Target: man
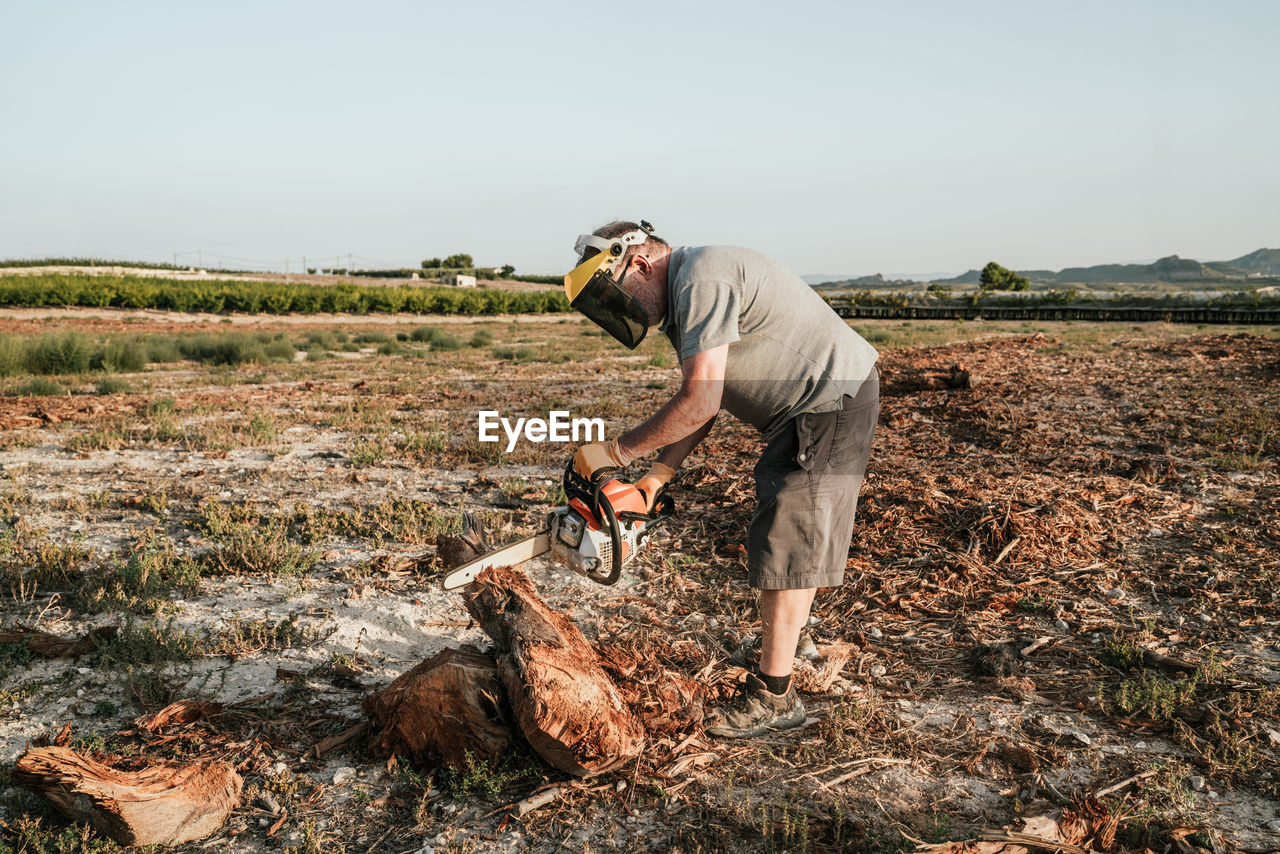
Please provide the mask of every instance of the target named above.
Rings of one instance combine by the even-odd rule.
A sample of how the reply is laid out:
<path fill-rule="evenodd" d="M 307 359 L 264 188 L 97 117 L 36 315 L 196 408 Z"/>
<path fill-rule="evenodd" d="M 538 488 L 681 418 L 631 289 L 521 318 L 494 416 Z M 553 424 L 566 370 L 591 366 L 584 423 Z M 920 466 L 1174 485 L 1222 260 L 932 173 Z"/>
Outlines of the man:
<path fill-rule="evenodd" d="M 744 679 L 730 704 L 714 710 L 707 732 L 724 737 L 752 737 L 802 724 L 806 714 L 791 682 L 794 656 L 817 588 L 841 584 L 853 530 L 856 503 L 879 410 L 877 352 L 842 321 L 808 285 L 777 262 L 749 249 L 723 246 L 673 248 L 653 233 L 652 225 L 618 221 L 577 239 L 578 265 L 564 280 L 571 304 L 632 350 L 655 324 L 675 346 L 683 377 L 680 390 L 650 418 L 612 441 L 580 447 L 573 464 L 588 479 L 623 467 L 645 454 L 659 450 L 657 461 L 637 484 L 650 504 L 696 445 L 709 433 L 721 407 L 760 430 L 768 444 L 754 471 L 757 500 L 748 535 L 748 583 L 760 591 L 762 630 L 758 665 Z"/>

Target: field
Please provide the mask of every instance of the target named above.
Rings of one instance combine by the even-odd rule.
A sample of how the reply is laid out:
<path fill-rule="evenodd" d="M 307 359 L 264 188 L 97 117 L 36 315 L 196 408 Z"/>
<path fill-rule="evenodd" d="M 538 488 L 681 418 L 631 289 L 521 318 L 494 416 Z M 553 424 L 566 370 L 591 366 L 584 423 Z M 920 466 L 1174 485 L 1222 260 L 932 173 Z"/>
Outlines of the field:
<path fill-rule="evenodd" d="M 673 487 L 678 517 L 620 586 L 606 589 L 541 563 L 528 570 L 549 601 L 571 611 L 634 703 L 651 736 L 646 753 L 619 774 L 571 782 L 522 749 L 499 764 L 413 771 L 355 741 L 325 742 L 361 721 L 360 698 L 446 645 L 486 642 L 454 595 L 440 591 L 436 538 L 457 529 L 462 510 L 480 511 L 498 540 L 529 534 L 556 502 L 568 445 L 522 443 L 511 455 L 476 438 L 476 410 L 540 417 L 557 408 L 607 420 L 610 436 L 650 414 L 679 383 L 665 339 L 627 353 L 578 317 L 234 316 L 37 308 L 0 313 L 0 631 L 23 625 L 73 639 L 105 627 L 78 658 L 43 658 L 27 642 L 0 644 L 0 852 L 107 852 L 9 781 L 7 769 L 30 741 L 70 724 L 71 745 L 126 767 L 135 756 L 230 759 L 245 777 L 247 797 L 219 836 L 184 850 L 333 852 L 594 851 L 900 851 L 979 835 L 1061 807 L 1114 816 L 1110 850 L 1277 850 L 1280 832 L 1280 329 L 1130 325 L 864 322 L 856 326 L 882 353 L 883 410 L 845 585 L 818 595 L 814 633 L 826 662 L 799 675 L 811 720 L 801 729 L 748 743 L 718 742 L 699 731 L 697 706 L 674 711 L 657 700 L 671 672 L 699 683 L 705 704 L 727 694 L 737 673 L 722 659 L 758 626 L 741 556 L 758 437 L 728 417 L 689 460 Z M 219 700 L 222 714 L 151 733 L 133 721 L 177 698 Z M 561 798 L 521 818 L 506 807 L 551 781 L 565 784 Z M 949 386 L 952 364 L 971 371 L 973 388 Z"/>

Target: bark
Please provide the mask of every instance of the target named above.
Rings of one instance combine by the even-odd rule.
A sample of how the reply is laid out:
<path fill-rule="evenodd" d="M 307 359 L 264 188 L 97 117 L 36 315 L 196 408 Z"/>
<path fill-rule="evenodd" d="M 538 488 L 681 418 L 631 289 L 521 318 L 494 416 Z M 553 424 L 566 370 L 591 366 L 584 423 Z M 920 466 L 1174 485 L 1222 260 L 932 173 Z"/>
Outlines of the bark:
<path fill-rule="evenodd" d="M 502 715 L 503 691 L 492 655 L 464 649 L 447 649 L 402 674 L 387 687 L 363 700 L 363 707 L 377 731 L 376 743 L 421 768 L 440 762 L 460 767 L 464 765 L 467 754 L 492 760 L 501 756 L 510 745 L 511 732 Z"/>
<path fill-rule="evenodd" d="M 532 747 L 556 768 L 575 775 L 588 775 L 608 770 L 637 755 L 643 745 L 643 733 L 614 684 L 598 664 L 594 649 L 567 616 L 551 609 L 537 595 L 528 579 L 518 571 L 497 568 L 483 571 L 466 593 L 467 609 L 494 641 L 498 672 L 519 725 Z"/>
<path fill-rule="evenodd" d="M 160 762 L 136 772 L 120 772 L 64 747 L 51 746 L 29 749 L 16 763 L 15 778 L 41 796 L 54 808 L 74 821 L 85 822 L 121 845 L 173 845 L 204 838 L 218 829 L 239 801 L 243 782 L 229 762 L 205 761 L 184 765 Z"/>
<path fill-rule="evenodd" d="M 65 638 L 25 626 L 18 626 L 11 630 L 0 632 L 0 644 L 24 644 L 30 652 L 46 658 L 77 657 L 93 651 L 99 641 L 109 639 L 118 631 L 115 626 L 100 627 L 79 638 Z"/>

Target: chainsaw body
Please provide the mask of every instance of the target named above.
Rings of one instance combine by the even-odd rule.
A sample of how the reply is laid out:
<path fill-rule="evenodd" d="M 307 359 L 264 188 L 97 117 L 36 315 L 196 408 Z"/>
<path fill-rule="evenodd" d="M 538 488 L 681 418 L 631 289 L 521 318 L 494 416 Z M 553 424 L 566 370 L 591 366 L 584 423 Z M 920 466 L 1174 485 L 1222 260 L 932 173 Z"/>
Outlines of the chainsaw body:
<path fill-rule="evenodd" d="M 634 561 L 654 529 L 670 517 L 675 505 L 665 492 L 659 494 L 652 511 L 647 511 L 645 496 L 635 486 L 616 479 L 588 480 L 575 473 L 571 461 L 565 472 L 563 483 L 567 505 L 550 512 L 545 530 L 527 539 L 495 550 L 454 570 L 444 578 L 443 587 L 449 591 L 470 584 L 485 568 L 515 565 L 549 552 L 554 561 L 598 583 L 612 585 L 619 580 L 623 568 Z"/>
<path fill-rule="evenodd" d="M 647 515 L 643 494 L 633 486 L 617 480 L 609 480 L 602 484 L 599 502 L 608 502 L 608 510 L 598 503 L 594 513 L 589 505 L 590 495 L 571 497 L 567 506 L 550 513 L 550 553 L 557 562 L 599 583 L 614 584 L 621 569 L 633 561 L 646 539 L 645 531 L 650 522 L 635 519 L 627 521 L 619 517 L 623 514 Z M 617 525 L 616 535 L 607 511 L 612 509 Z M 615 573 L 615 562 L 619 572 Z"/>

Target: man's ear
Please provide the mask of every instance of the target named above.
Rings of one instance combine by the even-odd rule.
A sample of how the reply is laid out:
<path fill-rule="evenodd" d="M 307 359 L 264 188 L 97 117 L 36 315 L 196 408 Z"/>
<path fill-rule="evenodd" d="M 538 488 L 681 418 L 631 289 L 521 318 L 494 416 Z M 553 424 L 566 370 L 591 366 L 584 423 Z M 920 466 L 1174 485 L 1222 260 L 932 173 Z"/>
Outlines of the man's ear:
<path fill-rule="evenodd" d="M 632 262 L 636 267 L 641 276 L 648 278 L 652 273 L 652 266 L 648 258 L 641 254 L 637 254 L 633 257 Z"/>

